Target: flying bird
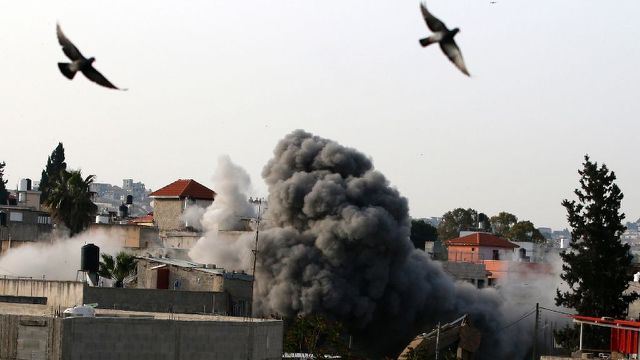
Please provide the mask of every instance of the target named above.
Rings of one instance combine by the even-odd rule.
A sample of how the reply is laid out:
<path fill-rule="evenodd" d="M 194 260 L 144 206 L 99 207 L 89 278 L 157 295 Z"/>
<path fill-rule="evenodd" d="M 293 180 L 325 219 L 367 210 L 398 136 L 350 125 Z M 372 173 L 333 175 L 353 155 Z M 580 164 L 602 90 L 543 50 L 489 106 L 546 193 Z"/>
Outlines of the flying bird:
<path fill-rule="evenodd" d="M 449 30 L 444 23 L 430 13 L 427 9 L 424 3 L 420 3 L 420 8 L 424 19 L 428 27 L 433 33 L 431 36 L 419 40 L 420 44 L 424 47 L 434 43 L 439 43 L 441 49 L 450 61 L 454 63 L 456 67 L 466 75 L 471 76 L 466 68 L 461 52 L 454 40 L 454 36 L 460 31 L 459 28 L 456 28 Z"/>
<path fill-rule="evenodd" d="M 58 23 L 56 26 L 58 40 L 64 53 L 72 62 L 68 63 L 58 63 L 58 66 L 63 75 L 69 79 L 72 80 L 78 71 L 82 72 L 88 79 L 102 86 L 113 89 L 120 90 L 128 90 L 126 89 L 121 89 L 115 86 L 93 67 L 94 57 L 85 58 L 73 43 L 65 36 Z"/>

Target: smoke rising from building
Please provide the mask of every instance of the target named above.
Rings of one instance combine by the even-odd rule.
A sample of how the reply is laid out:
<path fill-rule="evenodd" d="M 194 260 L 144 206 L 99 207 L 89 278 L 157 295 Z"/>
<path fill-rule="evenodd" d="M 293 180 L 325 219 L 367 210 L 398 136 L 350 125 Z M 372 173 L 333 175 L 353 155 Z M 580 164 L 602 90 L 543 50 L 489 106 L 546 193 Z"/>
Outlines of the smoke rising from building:
<path fill-rule="evenodd" d="M 213 203 L 203 211 L 198 221 L 205 234 L 190 251 L 189 255 L 192 260 L 202 263 L 212 263 L 230 270 L 248 270 L 252 259 L 251 244 L 255 236 L 252 232 L 244 233 L 237 233 L 236 231 L 246 230 L 250 219 L 256 217 L 256 210 L 253 205 L 248 202 L 248 194 L 251 189 L 250 178 L 246 171 L 232 162 L 228 156 L 223 156 L 218 159 L 217 167 L 214 173 L 214 188 L 217 194 Z M 198 215 L 198 210 L 190 210 L 190 215 Z"/>
<path fill-rule="evenodd" d="M 50 242 L 26 242 L 18 247 L 12 248 L 0 257 L 0 275 L 40 278 L 50 280 L 75 280 L 77 272 L 80 268 L 81 254 L 81 247 L 88 243 L 92 243 L 100 247 L 100 253 L 106 253 L 115 254 L 122 249 L 123 242 L 111 233 L 98 230 L 96 231 L 87 231 L 70 238 L 60 238 Z"/>
<path fill-rule="evenodd" d="M 258 312 L 264 314 L 276 313 L 288 316 L 300 314 L 320 313 L 348 324 L 358 339 L 379 354 L 393 352 L 404 346 L 416 334 L 433 326 L 439 321 L 450 321 L 468 312 L 483 331 L 482 358 L 511 358 L 514 354 L 511 345 L 515 334 L 510 330 L 510 341 L 501 341 L 499 328 L 506 323 L 503 302 L 494 289 L 478 290 L 468 284 L 455 283 L 436 263 L 429 260 L 424 252 L 414 249 L 409 239 L 410 223 L 408 203 L 380 172 L 375 170 L 370 159 L 358 151 L 297 129 L 287 136 L 276 146 L 273 157 L 263 169 L 263 176 L 269 188 L 269 207 L 265 215 L 269 220 L 271 227 L 261 232 L 256 287 L 254 303 Z"/>

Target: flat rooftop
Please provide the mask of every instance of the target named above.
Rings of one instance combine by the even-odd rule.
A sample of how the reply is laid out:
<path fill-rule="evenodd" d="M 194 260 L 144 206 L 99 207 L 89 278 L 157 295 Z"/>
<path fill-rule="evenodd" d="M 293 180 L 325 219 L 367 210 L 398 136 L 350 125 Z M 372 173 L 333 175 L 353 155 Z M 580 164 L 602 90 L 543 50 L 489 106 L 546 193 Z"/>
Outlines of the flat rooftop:
<path fill-rule="evenodd" d="M 151 318 L 161 320 L 190 321 L 197 321 L 204 322 L 208 321 L 231 322 L 271 322 L 282 321 L 275 319 L 267 319 L 243 317 L 235 317 L 218 315 L 200 314 L 159 313 L 155 312 L 147 312 L 101 309 L 96 309 L 96 317 L 113 318 Z M 6 303 L 0 302 L 0 314 L 17 315 L 24 315 L 54 317 L 55 308 L 45 305 L 23 304 Z M 61 312 L 66 309 L 60 309 Z"/>

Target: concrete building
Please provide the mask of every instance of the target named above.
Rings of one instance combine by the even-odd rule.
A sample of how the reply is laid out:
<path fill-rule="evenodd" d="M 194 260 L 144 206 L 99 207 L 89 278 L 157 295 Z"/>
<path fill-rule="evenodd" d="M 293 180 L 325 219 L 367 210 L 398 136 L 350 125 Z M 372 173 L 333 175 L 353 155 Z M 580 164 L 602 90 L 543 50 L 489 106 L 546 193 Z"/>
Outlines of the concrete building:
<path fill-rule="evenodd" d="M 140 257 L 138 261 L 137 278 L 137 287 L 145 289 L 169 289 L 183 291 L 219 292 L 228 294 L 228 314 L 235 316 L 249 316 L 251 312 L 253 276 L 247 274 L 243 272 L 229 271 L 218 268 L 212 264 L 199 264 L 190 261 L 166 258 Z"/>
<path fill-rule="evenodd" d="M 92 233 L 102 231 L 107 233 L 111 239 L 117 239 L 125 248 L 134 249 L 141 249 L 158 248 L 162 246 L 162 244 L 159 239 L 157 228 L 148 226 L 133 224 L 107 224 L 93 223 L 95 224 L 90 224 L 87 231 L 91 234 Z"/>
<path fill-rule="evenodd" d="M 0 302 L 0 359 L 86 360 L 98 359 L 181 360 L 217 359 L 222 360 L 273 360 L 281 358 L 283 343 L 283 326 L 281 320 L 235 318 L 205 315 L 168 314 L 146 312 L 128 312 L 108 310 L 96 310 L 96 317 L 73 317 L 63 318 L 50 314 L 39 305 L 4 306 Z"/>
<path fill-rule="evenodd" d="M 0 205 L 0 215 L 6 222 L 6 224 L 0 224 L 0 256 L 9 249 L 19 246 L 27 242 L 44 241 L 49 240 L 53 229 L 51 218 L 48 212 L 42 211 L 40 205 L 40 192 L 32 190 L 30 179 L 22 179 L 17 190 L 9 193 L 15 200 L 14 205 Z"/>
<path fill-rule="evenodd" d="M 186 208 L 190 206 L 198 206 L 204 208 L 208 207 L 214 200 L 216 193 L 212 190 L 191 179 L 180 179 L 150 194 L 150 196 L 153 200 L 154 216 L 154 221 L 156 225 L 161 232 L 181 230 L 185 230 L 190 226 L 182 220 L 182 215 Z"/>

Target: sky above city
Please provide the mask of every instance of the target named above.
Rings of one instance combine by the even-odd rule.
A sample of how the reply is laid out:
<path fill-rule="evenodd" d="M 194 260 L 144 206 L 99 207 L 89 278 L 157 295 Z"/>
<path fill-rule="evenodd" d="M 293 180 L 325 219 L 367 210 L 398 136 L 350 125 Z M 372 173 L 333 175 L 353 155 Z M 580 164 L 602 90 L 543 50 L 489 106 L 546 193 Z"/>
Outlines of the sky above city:
<path fill-rule="evenodd" d="M 279 139 L 298 128 L 357 149 L 371 157 L 375 165 L 408 200 L 412 217 L 440 216 L 455 207 L 474 208 L 491 216 L 505 210 L 540 227 L 565 228 L 567 215 L 560 204 L 578 185 L 578 172 L 585 153 L 615 171 L 624 196 L 623 209 L 630 221 L 640 218 L 640 167 L 636 156 L 639 136 L 640 24 L 633 15 L 640 13 L 640 1 L 622 0 L 612 4 L 593 0 L 539 1 L 501 0 L 431 0 L 426 6 L 449 26 L 462 29 L 456 38 L 472 77 L 463 76 L 435 46 L 421 49 L 417 39 L 429 35 L 416 0 L 362 0 L 153 1 L 43 1 L 23 0 L 3 3 L 0 9 L 2 55 L 0 59 L 0 161 L 6 161 L 5 178 L 12 189 L 22 177 L 38 181 L 47 157 L 60 141 L 65 145 L 67 166 L 98 177 L 95 181 L 122 185 L 122 178 L 132 178 L 155 190 L 179 178 L 192 178 L 213 188 L 212 176 L 219 156 L 226 154 L 251 175 L 256 196 L 268 195 L 260 174 Z M 85 56 L 96 56 L 94 66 L 116 85 L 130 90 L 121 92 L 98 87 L 79 74 L 72 82 L 61 76 L 55 63 L 66 60 L 55 37 L 56 21 Z"/>

